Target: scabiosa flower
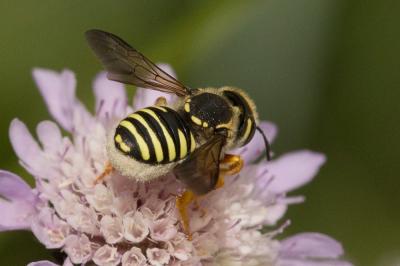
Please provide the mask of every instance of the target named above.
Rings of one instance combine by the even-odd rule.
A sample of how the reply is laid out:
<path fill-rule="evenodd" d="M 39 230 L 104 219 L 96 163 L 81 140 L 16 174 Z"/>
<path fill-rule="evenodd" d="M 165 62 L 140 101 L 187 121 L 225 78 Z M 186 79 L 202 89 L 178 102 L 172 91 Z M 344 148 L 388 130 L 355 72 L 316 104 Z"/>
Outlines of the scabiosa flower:
<path fill-rule="evenodd" d="M 171 173 L 148 183 L 136 182 L 114 171 L 101 183 L 95 183 L 96 177 L 102 173 L 107 161 L 105 146 L 107 133 L 112 125 L 136 109 L 153 104 L 156 98 L 162 95 L 173 102 L 173 96 L 138 88 L 133 107 L 128 105 L 123 85 L 106 79 L 105 73 L 99 73 L 93 84 L 96 101 L 95 115 L 91 114 L 75 96 L 76 81 L 73 73 L 67 69 L 60 73 L 43 69 L 35 69 L 32 74 L 50 112 L 57 124 L 50 121 L 42 121 L 36 128 L 38 143 L 19 119 L 13 120 L 10 127 L 10 140 L 21 164 L 35 179 L 36 186 L 33 190 L 19 177 L 7 171 L 0 171 L 0 209 L 3 214 L 0 219 L 0 231 L 29 229 L 46 248 L 58 250 L 66 256 L 63 265 L 83 264 L 102 265 L 261 265 L 293 266 L 314 265 L 322 266 L 335 265 L 352 265 L 339 259 L 343 252 L 341 245 L 330 237 L 315 233 L 304 233 L 282 240 L 276 238 L 289 223 L 280 221 L 290 204 L 302 202 L 304 197 L 285 196 L 288 192 L 303 185 L 311 180 L 325 161 L 324 155 L 309 151 L 297 151 L 282 156 L 270 162 L 252 163 L 263 153 L 263 139 L 257 134 L 248 145 L 232 152 L 242 156 L 246 164 L 240 174 L 226 178 L 225 185 L 201 198 L 199 205 L 189 207 L 190 223 L 193 239 L 189 241 L 183 231 L 175 205 L 175 197 L 185 189 Z M 262 121 L 261 126 L 272 142 L 277 132 L 275 125 Z M 28 264 L 39 266 L 58 265 L 48 261 L 39 261 Z M 68 132 L 69 136 L 63 136 L 59 126 Z M 162 65 L 165 71 L 172 73 L 167 65 Z"/>

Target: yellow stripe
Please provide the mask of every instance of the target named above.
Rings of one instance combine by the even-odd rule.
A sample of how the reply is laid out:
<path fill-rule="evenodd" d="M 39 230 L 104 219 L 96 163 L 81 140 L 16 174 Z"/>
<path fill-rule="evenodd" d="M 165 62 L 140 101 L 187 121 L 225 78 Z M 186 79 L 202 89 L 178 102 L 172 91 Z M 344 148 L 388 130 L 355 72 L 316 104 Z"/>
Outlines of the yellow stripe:
<path fill-rule="evenodd" d="M 164 154 L 163 153 L 161 144 L 155 133 L 144 119 L 143 117 L 138 114 L 135 113 L 128 116 L 136 120 L 144 126 L 147 130 L 150 136 L 152 143 L 153 143 L 157 162 L 161 162 L 164 158 Z"/>
<path fill-rule="evenodd" d="M 187 154 L 187 142 L 185 137 L 183 133 L 180 129 L 178 129 L 178 133 L 180 144 L 180 157 L 181 159 L 185 157 Z"/>
<path fill-rule="evenodd" d="M 118 143 L 121 143 L 122 142 L 122 138 L 121 135 L 117 134 L 115 137 L 115 141 Z"/>
<path fill-rule="evenodd" d="M 163 124 L 159 119 L 157 115 L 152 110 L 148 109 L 141 109 L 141 111 L 145 112 L 150 115 L 157 121 L 161 128 L 166 139 L 167 143 L 168 150 L 169 156 L 169 161 L 171 161 L 175 160 L 176 156 L 176 150 L 175 145 L 171 136 Z"/>
<path fill-rule="evenodd" d="M 124 153 L 129 153 L 131 149 L 122 139 L 121 135 L 118 134 L 115 136 L 115 140 L 119 145 L 122 151 L 126 152 Z"/>
<path fill-rule="evenodd" d="M 190 111 L 190 107 L 189 103 L 185 103 L 184 106 L 184 110 L 189 113 Z"/>
<path fill-rule="evenodd" d="M 243 140 L 247 140 L 247 138 L 248 138 L 251 131 L 252 126 L 252 122 L 251 119 L 247 119 L 246 124 L 246 128 L 243 138 Z"/>
<path fill-rule="evenodd" d="M 126 143 L 122 142 L 118 144 L 120 145 L 120 147 L 122 150 L 123 151 L 126 153 L 129 153 L 131 149 Z"/>
<path fill-rule="evenodd" d="M 164 112 L 168 112 L 168 110 L 166 108 L 158 106 L 151 106 L 158 109 Z"/>
<path fill-rule="evenodd" d="M 192 115 L 191 118 L 192 121 L 196 124 L 200 126 L 202 125 L 202 121 L 197 117 Z"/>
<path fill-rule="evenodd" d="M 124 120 L 119 124 L 124 127 L 133 135 L 136 140 L 138 144 L 141 155 L 144 161 L 145 160 L 149 160 L 150 156 L 149 149 L 147 144 L 143 138 L 137 131 L 133 124 L 128 121 Z"/>
<path fill-rule="evenodd" d="M 192 133 L 190 133 L 191 143 L 191 152 L 193 152 L 196 147 L 196 145 L 194 137 Z"/>

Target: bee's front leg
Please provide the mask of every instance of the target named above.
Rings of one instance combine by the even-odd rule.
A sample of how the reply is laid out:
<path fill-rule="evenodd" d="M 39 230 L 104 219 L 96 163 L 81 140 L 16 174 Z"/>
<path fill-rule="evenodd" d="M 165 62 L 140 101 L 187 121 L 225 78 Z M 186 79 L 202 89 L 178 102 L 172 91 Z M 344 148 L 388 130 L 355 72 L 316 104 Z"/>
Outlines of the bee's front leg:
<path fill-rule="evenodd" d="M 224 158 L 220 163 L 220 171 L 217 183 L 215 187 L 215 189 L 222 187 L 224 184 L 224 177 L 227 175 L 234 175 L 240 172 L 243 167 L 244 163 L 243 159 L 238 155 L 226 154 Z"/>
<path fill-rule="evenodd" d="M 94 182 L 94 185 L 98 184 L 103 182 L 104 178 L 111 173 L 114 169 L 110 162 L 107 162 L 103 171 L 99 176 L 97 176 Z"/>

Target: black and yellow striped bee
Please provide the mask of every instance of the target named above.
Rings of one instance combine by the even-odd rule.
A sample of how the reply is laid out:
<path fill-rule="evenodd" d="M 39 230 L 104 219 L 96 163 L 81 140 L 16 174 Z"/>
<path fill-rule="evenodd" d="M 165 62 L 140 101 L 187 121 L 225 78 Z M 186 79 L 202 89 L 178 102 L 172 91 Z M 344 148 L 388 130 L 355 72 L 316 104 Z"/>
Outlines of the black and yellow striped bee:
<path fill-rule="evenodd" d="M 122 120 L 108 138 L 107 149 L 109 159 L 112 167 L 128 177 L 143 181 L 154 179 L 171 171 L 192 191 L 197 195 L 202 195 L 216 188 L 221 182 L 221 172 L 230 173 L 239 171 L 243 163 L 239 156 L 225 154 L 227 150 L 245 145 L 253 138 L 256 128 L 262 133 L 265 141 L 268 160 L 269 158 L 269 144 L 264 134 L 258 126 L 258 117 L 254 103 L 243 90 L 231 87 L 190 89 L 162 70 L 143 55 L 120 38 L 112 34 L 99 30 L 88 30 L 86 36 L 89 44 L 108 72 L 108 78 L 115 81 L 175 94 L 179 97 L 176 103 L 167 103 L 165 98 L 159 98 L 154 105 L 138 110 Z"/>

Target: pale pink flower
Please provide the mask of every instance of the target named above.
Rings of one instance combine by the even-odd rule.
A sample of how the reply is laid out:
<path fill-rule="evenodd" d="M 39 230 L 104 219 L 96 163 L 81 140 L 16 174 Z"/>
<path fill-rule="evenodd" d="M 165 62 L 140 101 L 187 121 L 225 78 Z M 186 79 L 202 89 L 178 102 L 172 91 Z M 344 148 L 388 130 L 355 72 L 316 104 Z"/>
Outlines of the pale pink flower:
<path fill-rule="evenodd" d="M 351 264 L 339 258 L 344 254 L 341 245 L 327 236 L 315 233 L 304 233 L 282 240 L 276 238 L 290 222 L 281 220 L 290 204 L 302 202 L 305 198 L 285 195 L 289 192 L 311 181 L 325 161 L 324 155 L 306 150 L 293 152 L 279 157 L 269 162 L 262 160 L 258 163 L 253 163 L 263 152 L 263 139 L 257 134 L 249 144 L 232 152 L 241 155 L 247 164 L 238 175 L 227 177 L 225 186 L 208 194 L 201 199 L 200 203 L 205 212 L 197 208 L 189 208 L 193 240 L 189 241 L 183 232 L 175 205 L 175 196 L 183 191 L 184 187 L 170 174 L 148 183 L 140 183 L 114 172 L 100 184 L 94 185 L 95 178 L 103 171 L 107 161 L 105 147 L 106 135 L 112 125 L 137 108 L 152 105 L 157 97 L 164 95 L 170 101 L 175 100 L 173 96 L 138 88 L 133 107 L 129 107 L 123 84 L 107 80 L 104 72 L 98 75 L 93 83 L 96 100 L 95 116 L 91 114 L 75 96 L 75 75 L 67 69 L 60 73 L 43 69 L 34 69 L 33 75 L 52 117 L 59 124 L 49 121 L 42 121 L 36 128 L 38 143 L 22 122 L 16 119 L 11 122 L 10 131 L 11 142 L 21 164 L 35 179 L 36 186 L 33 190 L 19 177 L 7 171 L 0 171 L 0 210 L 3 214 L 0 219 L 0 231 L 29 229 L 46 248 L 59 250 L 68 256 L 63 265 L 81 264 L 114 265 L 272 265 L 280 266 L 327 265 L 347 266 Z M 276 137 L 276 126 L 268 122 L 262 122 L 261 126 L 271 141 Z M 30 266 L 49 266 L 58 264 L 47 261 L 31 262 Z M 68 136 L 63 136 L 59 127 L 68 132 Z M 167 65 L 162 66 L 171 73 Z"/>

